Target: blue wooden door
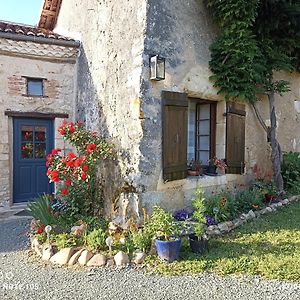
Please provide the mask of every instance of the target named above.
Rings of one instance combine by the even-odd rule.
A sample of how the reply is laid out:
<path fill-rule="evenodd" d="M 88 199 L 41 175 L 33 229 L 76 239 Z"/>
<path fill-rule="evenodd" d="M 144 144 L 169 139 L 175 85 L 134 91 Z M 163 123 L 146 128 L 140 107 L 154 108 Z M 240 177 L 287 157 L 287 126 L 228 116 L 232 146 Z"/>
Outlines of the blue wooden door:
<path fill-rule="evenodd" d="M 14 147 L 13 151 L 14 155 L 13 166 L 13 197 L 14 203 L 25 202 L 45 193 L 52 193 L 54 188 L 46 175 L 46 155 L 50 152 L 54 145 L 53 128 L 53 120 L 26 118 L 27 119 L 15 118 L 13 124 L 13 133 L 14 139 L 13 143 Z"/>

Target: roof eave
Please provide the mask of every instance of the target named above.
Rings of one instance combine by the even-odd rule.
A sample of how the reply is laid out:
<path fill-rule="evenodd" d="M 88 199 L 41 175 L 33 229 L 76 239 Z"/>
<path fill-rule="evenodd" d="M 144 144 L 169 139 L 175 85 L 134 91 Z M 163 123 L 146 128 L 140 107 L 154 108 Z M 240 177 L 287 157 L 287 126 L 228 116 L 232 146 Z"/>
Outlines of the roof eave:
<path fill-rule="evenodd" d="M 42 37 L 32 36 L 17 34 L 2 32 L 0 32 L 0 38 L 4 38 L 13 40 L 18 41 L 28 41 L 37 43 L 46 44 L 56 45 L 68 47 L 80 47 L 80 41 L 66 40 L 55 39 Z"/>

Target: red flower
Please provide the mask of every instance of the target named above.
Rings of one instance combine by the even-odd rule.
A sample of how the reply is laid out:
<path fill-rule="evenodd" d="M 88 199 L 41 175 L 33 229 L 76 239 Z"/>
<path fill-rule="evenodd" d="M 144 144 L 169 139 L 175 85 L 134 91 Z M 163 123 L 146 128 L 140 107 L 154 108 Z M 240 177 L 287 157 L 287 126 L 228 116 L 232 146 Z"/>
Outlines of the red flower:
<path fill-rule="evenodd" d="M 43 232 L 45 228 L 45 227 L 43 224 L 41 227 L 37 228 L 37 233 L 39 234 L 43 233 Z"/>
<path fill-rule="evenodd" d="M 59 128 L 58 131 L 61 135 L 65 135 L 66 131 L 62 128 Z"/>
<path fill-rule="evenodd" d="M 93 136 L 97 136 L 97 132 L 95 131 L 93 131 L 92 134 Z"/>
<path fill-rule="evenodd" d="M 88 153 L 90 153 L 96 149 L 96 144 L 92 143 L 90 143 L 87 147 L 86 149 Z"/>
<path fill-rule="evenodd" d="M 81 158 L 80 158 L 76 159 L 76 161 L 74 162 L 74 166 L 77 167 L 79 167 L 82 163 L 83 159 Z"/>
<path fill-rule="evenodd" d="M 77 158 L 76 154 L 72 153 L 74 152 L 69 152 L 67 155 L 69 159 L 72 159 Z"/>
<path fill-rule="evenodd" d="M 61 194 L 66 195 L 69 193 L 67 188 L 66 187 L 62 188 L 61 193 Z"/>
<path fill-rule="evenodd" d="M 74 162 L 72 161 L 70 161 L 65 164 L 69 167 L 73 167 L 74 166 Z"/>
<path fill-rule="evenodd" d="M 72 125 L 69 129 L 69 130 L 72 134 L 75 130 L 75 129 Z"/>
<path fill-rule="evenodd" d="M 82 172 L 81 174 L 81 178 L 84 180 L 88 179 L 87 178 L 87 176 L 85 172 Z"/>
<path fill-rule="evenodd" d="M 69 179 L 68 178 L 65 182 L 66 185 L 71 185 L 72 181 Z"/>
<path fill-rule="evenodd" d="M 57 149 L 53 149 L 51 152 L 52 155 L 56 155 L 57 153 L 61 151 L 61 149 L 59 148 L 55 148 Z"/>
<path fill-rule="evenodd" d="M 90 169 L 89 168 L 87 165 L 84 165 L 82 168 L 83 171 L 86 172 Z"/>
<path fill-rule="evenodd" d="M 49 167 L 50 163 L 48 160 L 45 165 L 48 167 Z"/>

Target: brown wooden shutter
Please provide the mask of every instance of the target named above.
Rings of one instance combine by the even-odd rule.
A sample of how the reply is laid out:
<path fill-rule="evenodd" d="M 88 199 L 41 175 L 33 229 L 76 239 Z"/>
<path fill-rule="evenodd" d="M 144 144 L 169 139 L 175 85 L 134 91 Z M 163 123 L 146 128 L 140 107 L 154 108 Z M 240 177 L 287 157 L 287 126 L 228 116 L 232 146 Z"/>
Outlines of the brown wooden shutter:
<path fill-rule="evenodd" d="M 245 105 L 236 103 L 227 103 L 227 107 L 226 134 L 226 161 L 228 166 L 227 173 L 232 174 L 240 174 L 244 173 L 245 144 L 245 118 L 246 114 L 245 109 Z"/>
<path fill-rule="evenodd" d="M 170 181 L 186 178 L 187 174 L 187 133 L 188 111 L 188 101 L 186 93 L 168 92 L 163 90 L 162 94 L 163 104 L 163 179 Z"/>

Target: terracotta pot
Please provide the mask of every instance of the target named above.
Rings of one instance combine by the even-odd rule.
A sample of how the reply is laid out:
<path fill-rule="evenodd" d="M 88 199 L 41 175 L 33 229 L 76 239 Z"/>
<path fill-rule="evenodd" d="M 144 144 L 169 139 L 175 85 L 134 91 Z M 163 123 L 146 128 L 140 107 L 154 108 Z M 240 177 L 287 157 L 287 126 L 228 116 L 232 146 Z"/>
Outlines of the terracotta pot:
<path fill-rule="evenodd" d="M 197 170 L 193 171 L 195 170 L 188 170 L 188 175 L 191 176 L 199 176 L 200 175 L 200 171 L 195 171 Z"/>

